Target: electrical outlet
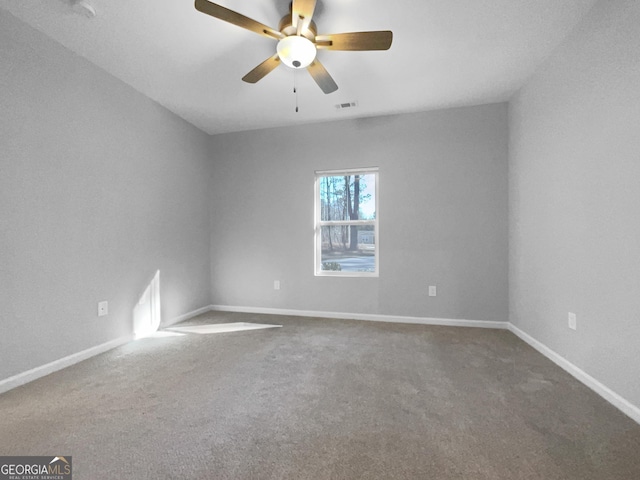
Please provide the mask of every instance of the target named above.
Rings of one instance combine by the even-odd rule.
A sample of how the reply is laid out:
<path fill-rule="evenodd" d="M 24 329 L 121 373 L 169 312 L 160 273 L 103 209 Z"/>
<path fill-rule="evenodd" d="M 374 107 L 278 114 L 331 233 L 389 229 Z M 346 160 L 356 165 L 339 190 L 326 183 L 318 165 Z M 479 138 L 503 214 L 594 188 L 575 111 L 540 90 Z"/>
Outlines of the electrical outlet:
<path fill-rule="evenodd" d="M 278 280 L 274 280 L 274 282 L 273 286 L 274 290 L 280 290 L 280 281 Z"/>
<path fill-rule="evenodd" d="M 429 296 L 434 297 L 438 294 L 437 293 L 436 286 L 429 286 L 428 293 L 429 291 Z"/>
<path fill-rule="evenodd" d="M 99 317 L 108 315 L 108 301 L 102 301 L 98 303 L 98 315 Z"/>
<path fill-rule="evenodd" d="M 577 328 L 577 317 L 575 313 L 569 312 L 568 315 L 568 327 L 573 330 L 576 330 Z"/>

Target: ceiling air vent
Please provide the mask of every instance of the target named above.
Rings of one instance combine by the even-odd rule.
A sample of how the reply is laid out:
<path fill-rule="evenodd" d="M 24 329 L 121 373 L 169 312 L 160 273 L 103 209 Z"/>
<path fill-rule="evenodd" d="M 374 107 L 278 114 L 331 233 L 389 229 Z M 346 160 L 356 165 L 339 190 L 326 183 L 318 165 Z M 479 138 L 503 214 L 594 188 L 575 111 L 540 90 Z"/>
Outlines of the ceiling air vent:
<path fill-rule="evenodd" d="M 357 106 L 357 102 L 356 101 L 353 101 L 349 102 L 337 104 L 336 103 L 335 107 L 337 110 L 353 108 Z"/>

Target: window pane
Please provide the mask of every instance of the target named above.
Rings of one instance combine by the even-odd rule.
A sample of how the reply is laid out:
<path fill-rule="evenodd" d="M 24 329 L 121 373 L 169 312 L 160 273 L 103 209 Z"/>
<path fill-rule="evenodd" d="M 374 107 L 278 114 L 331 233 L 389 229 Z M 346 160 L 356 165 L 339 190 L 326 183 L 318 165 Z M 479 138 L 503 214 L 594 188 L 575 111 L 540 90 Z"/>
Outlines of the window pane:
<path fill-rule="evenodd" d="M 320 183 L 321 221 L 339 221 L 365 219 L 370 220 L 376 218 L 375 205 L 375 174 L 363 174 L 361 175 L 323 176 L 319 178 Z"/>
<path fill-rule="evenodd" d="M 376 250 L 374 225 L 349 225 L 345 226 L 321 226 L 321 270 L 326 271 L 359 272 L 375 272 L 375 254 Z"/>

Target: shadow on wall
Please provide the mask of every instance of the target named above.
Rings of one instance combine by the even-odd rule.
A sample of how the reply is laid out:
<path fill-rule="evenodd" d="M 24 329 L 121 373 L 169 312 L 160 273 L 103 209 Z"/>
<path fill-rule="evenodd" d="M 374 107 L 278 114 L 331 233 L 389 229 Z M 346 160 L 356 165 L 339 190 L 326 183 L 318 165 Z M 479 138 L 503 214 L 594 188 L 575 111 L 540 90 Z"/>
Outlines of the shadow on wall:
<path fill-rule="evenodd" d="M 161 321 L 160 286 L 160 271 L 158 270 L 155 274 L 149 285 L 147 286 L 133 310 L 133 329 L 135 338 L 140 338 L 149 336 L 155 333 L 158 329 Z"/>

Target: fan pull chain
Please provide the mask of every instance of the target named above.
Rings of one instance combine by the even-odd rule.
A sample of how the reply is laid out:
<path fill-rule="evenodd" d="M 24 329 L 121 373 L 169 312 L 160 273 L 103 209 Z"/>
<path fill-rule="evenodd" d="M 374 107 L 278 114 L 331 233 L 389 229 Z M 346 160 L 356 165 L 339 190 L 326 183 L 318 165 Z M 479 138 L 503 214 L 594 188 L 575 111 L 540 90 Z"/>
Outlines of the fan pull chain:
<path fill-rule="evenodd" d="M 295 95 L 295 111 L 297 114 L 299 110 L 298 105 L 298 95 L 296 83 L 296 75 L 297 73 L 295 69 L 294 72 L 294 85 L 293 92 Z"/>

